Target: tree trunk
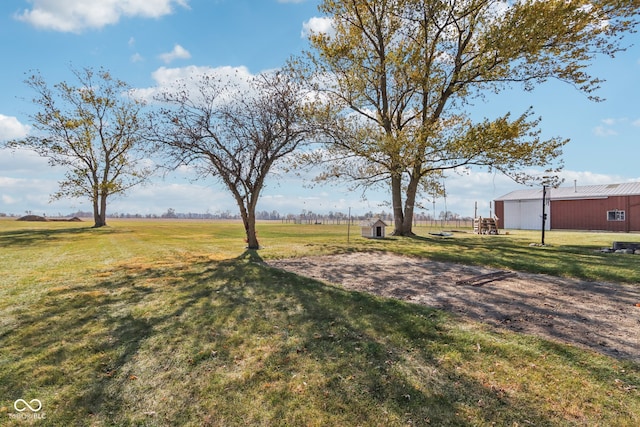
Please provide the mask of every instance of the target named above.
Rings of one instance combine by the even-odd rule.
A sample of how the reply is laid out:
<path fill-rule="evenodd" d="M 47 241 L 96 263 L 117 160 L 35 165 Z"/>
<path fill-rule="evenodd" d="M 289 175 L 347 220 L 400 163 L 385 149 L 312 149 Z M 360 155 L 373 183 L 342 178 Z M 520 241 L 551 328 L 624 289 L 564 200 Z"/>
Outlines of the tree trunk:
<path fill-rule="evenodd" d="M 408 185 L 406 193 L 404 213 L 402 228 L 402 236 L 413 236 L 415 235 L 412 230 L 416 196 L 419 183 L 419 179 L 416 179 L 414 174 L 411 178 Z"/>
<path fill-rule="evenodd" d="M 402 191 L 401 176 L 397 176 L 391 175 L 391 181 L 392 203 L 394 222 L 394 228 L 393 235 L 403 235 L 403 218 L 404 218 L 402 202 Z"/>
<path fill-rule="evenodd" d="M 255 209 L 252 209 L 252 206 L 246 207 L 243 204 L 240 209 L 246 236 L 247 248 L 251 250 L 255 250 L 259 249 L 259 243 L 257 239 L 256 221 L 255 214 Z"/>
<path fill-rule="evenodd" d="M 260 248 L 259 243 L 257 238 L 256 223 L 255 216 L 255 212 L 248 212 L 247 220 L 245 224 L 245 228 L 247 237 L 247 249 L 256 250 Z"/>
<path fill-rule="evenodd" d="M 257 239 L 256 222 L 255 210 L 257 198 L 259 193 L 259 191 L 245 199 L 233 185 L 229 184 L 227 185 L 234 197 L 238 206 L 244 226 L 246 237 L 247 249 L 254 250 L 259 249 L 259 244 Z"/>
<path fill-rule="evenodd" d="M 402 201 L 403 195 L 401 177 L 397 177 L 391 176 L 391 183 L 392 197 L 394 220 L 394 228 L 393 235 L 398 236 L 416 236 L 412 229 L 416 197 L 419 180 L 412 176 L 409 182 L 405 196 L 404 208 Z"/>
<path fill-rule="evenodd" d="M 94 211 L 94 228 L 102 227 L 107 225 L 106 222 L 106 216 L 107 196 L 102 194 L 98 197 L 94 197 L 93 205 Z"/>
<path fill-rule="evenodd" d="M 100 218 L 99 205 L 99 201 L 96 195 L 95 194 L 92 201 L 93 203 L 93 208 L 94 224 L 94 228 L 100 227 L 100 222 L 101 224 Z"/>
<path fill-rule="evenodd" d="M 254 250 L 259 249 L 259 243 L 257 237 L 255 207 L 255 198 L 251 198 L 247 200 L 247 204 L 245 207 L 245 200 L 237 191 L 233 191 L 237 203 L 240 210 L 241 216 L 245 230 L 246 237 L 247 249 Z"/>
<path fill-rule="evenodd" d="M 107 194 L 103 194 L 102 196 L 101 194 L 101 200 L 100 213 L 101 225 L 99 226 L 105 226 L 107 225 L 106 220 L 107 200 Z"/>

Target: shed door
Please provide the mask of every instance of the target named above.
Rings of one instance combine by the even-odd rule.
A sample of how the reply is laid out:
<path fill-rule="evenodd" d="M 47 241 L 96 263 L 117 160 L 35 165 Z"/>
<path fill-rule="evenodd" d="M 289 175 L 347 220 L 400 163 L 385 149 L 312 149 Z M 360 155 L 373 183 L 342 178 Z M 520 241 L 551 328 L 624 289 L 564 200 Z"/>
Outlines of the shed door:
<path fill-rule="evenodd" d="M 507 229 L 541 230 L 542 222 L 542 200 L 504 201 L 504 227 Z M 551 218 L 549 206 L 547 205 L 545 210 L 547 214 L 547 219 L 545 223 L 545 229 L 550 230 Z"/>
<path fill-rule="evenodd" d="M 376 237 L 382 237 L 382 228 L 381 226 L 377 226 L 376 229 Z"/>

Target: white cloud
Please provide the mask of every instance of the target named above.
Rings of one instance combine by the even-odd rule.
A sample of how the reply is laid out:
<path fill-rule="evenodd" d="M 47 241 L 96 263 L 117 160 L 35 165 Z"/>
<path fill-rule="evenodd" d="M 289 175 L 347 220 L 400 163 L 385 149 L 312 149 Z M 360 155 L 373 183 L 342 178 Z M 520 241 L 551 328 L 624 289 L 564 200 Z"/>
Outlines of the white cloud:
<path fill-rule="evenodd" d="M 596 126 L 593 131 L 596 136 L 602 137 L 606 137 L 615 136 L 619 134 L 614 130 L 610 128 L 608 128 L 604 126 Z"/>
<path fill-rule="evenodd" d="M 15 117 L 7 116 L 0 114 L 0 141 L 5 141 L 13 139 L 22 138 L 28 135 L 30 127 L 19 122 L 19 120 Z"/>
<path fill-rule="evenodd" d="M 177 59 L 187 59 L 191 58 L 191 54 L 179 44 L 176 44 L 171 52 L 164 53 L 158 56 L 160 59 L 167 64 L 172 62 Z"/>
<path fill-rule="evenodd" d="M 563 171 L 560 175 L 564 180 L 563 187 L 573 186 L 574 184 L 578 186 L 599 185 L 630 182 L 636 182 L 640 180 L 638 177 L 627 177 L 619 175 L 600 174 L 588 171 Z"/>
<path fill-rule="evenodd" d="M 222 212 L 228 210 L 235 213 L 234 202 L 231 196 L 221 187 L 215 187 L 207 186 L 205 180 L 198 184 L 182 182 L 157 182 L 151 185 L 134 187 L 130 190 L 125 197 L 116 198 L 109 202 L 108 210 L 110 214 L 119 213 L 161 214 L 171 208 L 181 213 L 204 213 L 208 212 L 213 213 L 218 211 Z"/>
<path fill-rule="evenodd" d="M 602 125 L 598 126 L 593 129 L 593 133 L 597 136 L 602 137 L 609 137 L 623 135 L 628 134 L 630 132 L 634 132 L 633 127 L 640 127 L 640 118 L 634 120 L 627 117 L 620 117 L 618 118 L 606 118 L 601 120 Z"/>
<path fill-rule="evenodd" d="M 616 118 L 606 118 L 601 120 L 602 123 L 608 126 L 613 126 L 622 124 L 623 125 L 628 124 L 629 122 L 629 118 L 627 117 L 620 117 Z"/>
<path fill-rule="evenodd" d="M 176 4 L 188 9 L 188 0 L 77 0 L 73 1 L 65 0 L 30 0 L 33 5 L 32 9 L 26 9 L 14 16 L 17 20 L 25 22 L 37 28 L 46 29 L 63 32 L 72 32 L 79 33 L 87 29 L 96 29 L 117 23 L 123 17 L 158 18 L 172 13 Z"/>
<path fill-rule="evenodd" d="M 227 82 L 226 86 L 247 87 L 247 83 L 253 76 L 246 67 L 235 67 L 227 66 L 214 68 L 206 66 L 186 66 L 188 67 L 173 68 L 161 67 L 152 73 L 152 77 L 156 84 L 154 87 L 138 89 L 133 91 L 134 95 L 149 102 L 153 102 L 155 96 L 161 93 L 175 89 L 178 84 L 192 84 L 199 81 L 200 77 L 205 76 L 209 76 L 213 77 L 215 81 Z M 197 93 L 197 89 L 193 87 L 191 93 Z"/>
<path fill-rule="evenodd" d="M 313 34 L 317 34 L 322 33 L 331 36 L 334 34 L 333 22 L 330 18 L 324 17 L 313 17 L 307 21 L 303 23 L 303 29 L 301 33 L 301 37 L 305 38 Z"/>
<path fill-rule="evenodd" d="M 135 63 L 144 61 L 144 59 L 142 55 L 138 53 L 132 54 L 130 58 L 131 62 Z"/>
<path fill-rule="evenodd" d="M 25 178 L 29 179 L 37 176 L 42 179 L 47 179 L 52 178 L 59 179 L 62 174 L 63 168 L 59 166 L 54 167 L 49 165 L 49 161 L 32 150 L 22 149 L 12 149 L 4 148 L 0 150 L 0 174 L 17 178 Z"/>
<path fill-rule="evenodd" d="M 54 213 L 61 211 L 66 213 L 67 206 L 73 203 L 68 200 L 62 201 L 50 202 L 50 195 L 57 189 L 57 180 L 40 178 L 36 172 L 32 172 L 33 178 L 13 178 L 0 176 L 0 199 L 2 202 L 0 209 L 3 213 L 12 214 L 18 214 L 28 211 L 32 211 L 38 214 L 49 212 Z"/>
<path fill-rule="evenodd" d="M 4 205 L 12 205 L 17 203 L 18 201 L 18 200 L 10 196 L 6 195 L 2 194 L 4 195 L 1 195 L 0 199 Z"/>

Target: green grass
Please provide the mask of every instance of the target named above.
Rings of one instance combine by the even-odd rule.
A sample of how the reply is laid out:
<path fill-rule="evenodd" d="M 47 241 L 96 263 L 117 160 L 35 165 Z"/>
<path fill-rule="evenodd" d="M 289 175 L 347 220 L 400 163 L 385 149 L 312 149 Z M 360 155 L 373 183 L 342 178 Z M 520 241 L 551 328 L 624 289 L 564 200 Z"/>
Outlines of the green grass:
<path fill-rule="evenodd" d="M 640 365 L 530 336 L 493 330 L 478 323 L 465 322 L 438 310 L 346 290 L 264 266 L 263 259 L 365 250 L 398 252 L 435 259 L 611 281 L 639 285 L 638 256 L 599 254 L 594 249 L 611 245 L 612 240 L 640 241 L 640 235 L 549 233 L 545 248 L 529 247 L 538 237 L 535 233 L 515 232 L 507 236 L 479 236 L 457 233 L 451 239 L 439 239 L 418 228 L 420 239 L 392 238 L 382 241 L 361 239 L 355 226 L 347 243 L 346 226 L 259 224 L 259 236 L 265 249 L 245 252 L 242 227 L 238 223 L 171 221 L 113 221 L 109 228 L 93 229 L 82 223 L 24 223 L 0 220 L 0 412 L 0 425 L 87 426 L 164 426 L 307 425 L 311 426 L 490 425 L 544 425 L 640 426 Z M 44 419 L 17 418 L 15 399 L 40 399 Z"/>

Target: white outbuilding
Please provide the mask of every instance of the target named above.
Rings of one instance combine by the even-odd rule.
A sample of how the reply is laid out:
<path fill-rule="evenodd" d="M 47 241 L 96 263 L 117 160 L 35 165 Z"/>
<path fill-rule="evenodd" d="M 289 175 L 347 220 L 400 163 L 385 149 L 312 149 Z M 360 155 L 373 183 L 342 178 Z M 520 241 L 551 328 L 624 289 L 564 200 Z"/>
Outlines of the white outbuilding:
<path fill-rule="evenodd" d="M 372 218 L 372 219 L 365 221 L 361 223 L 361 229 L 362 237 L 371 238 L 376 238 L 380 239 L 385 237 L 385 229 L 387 224 L 379 218 Z"/>

